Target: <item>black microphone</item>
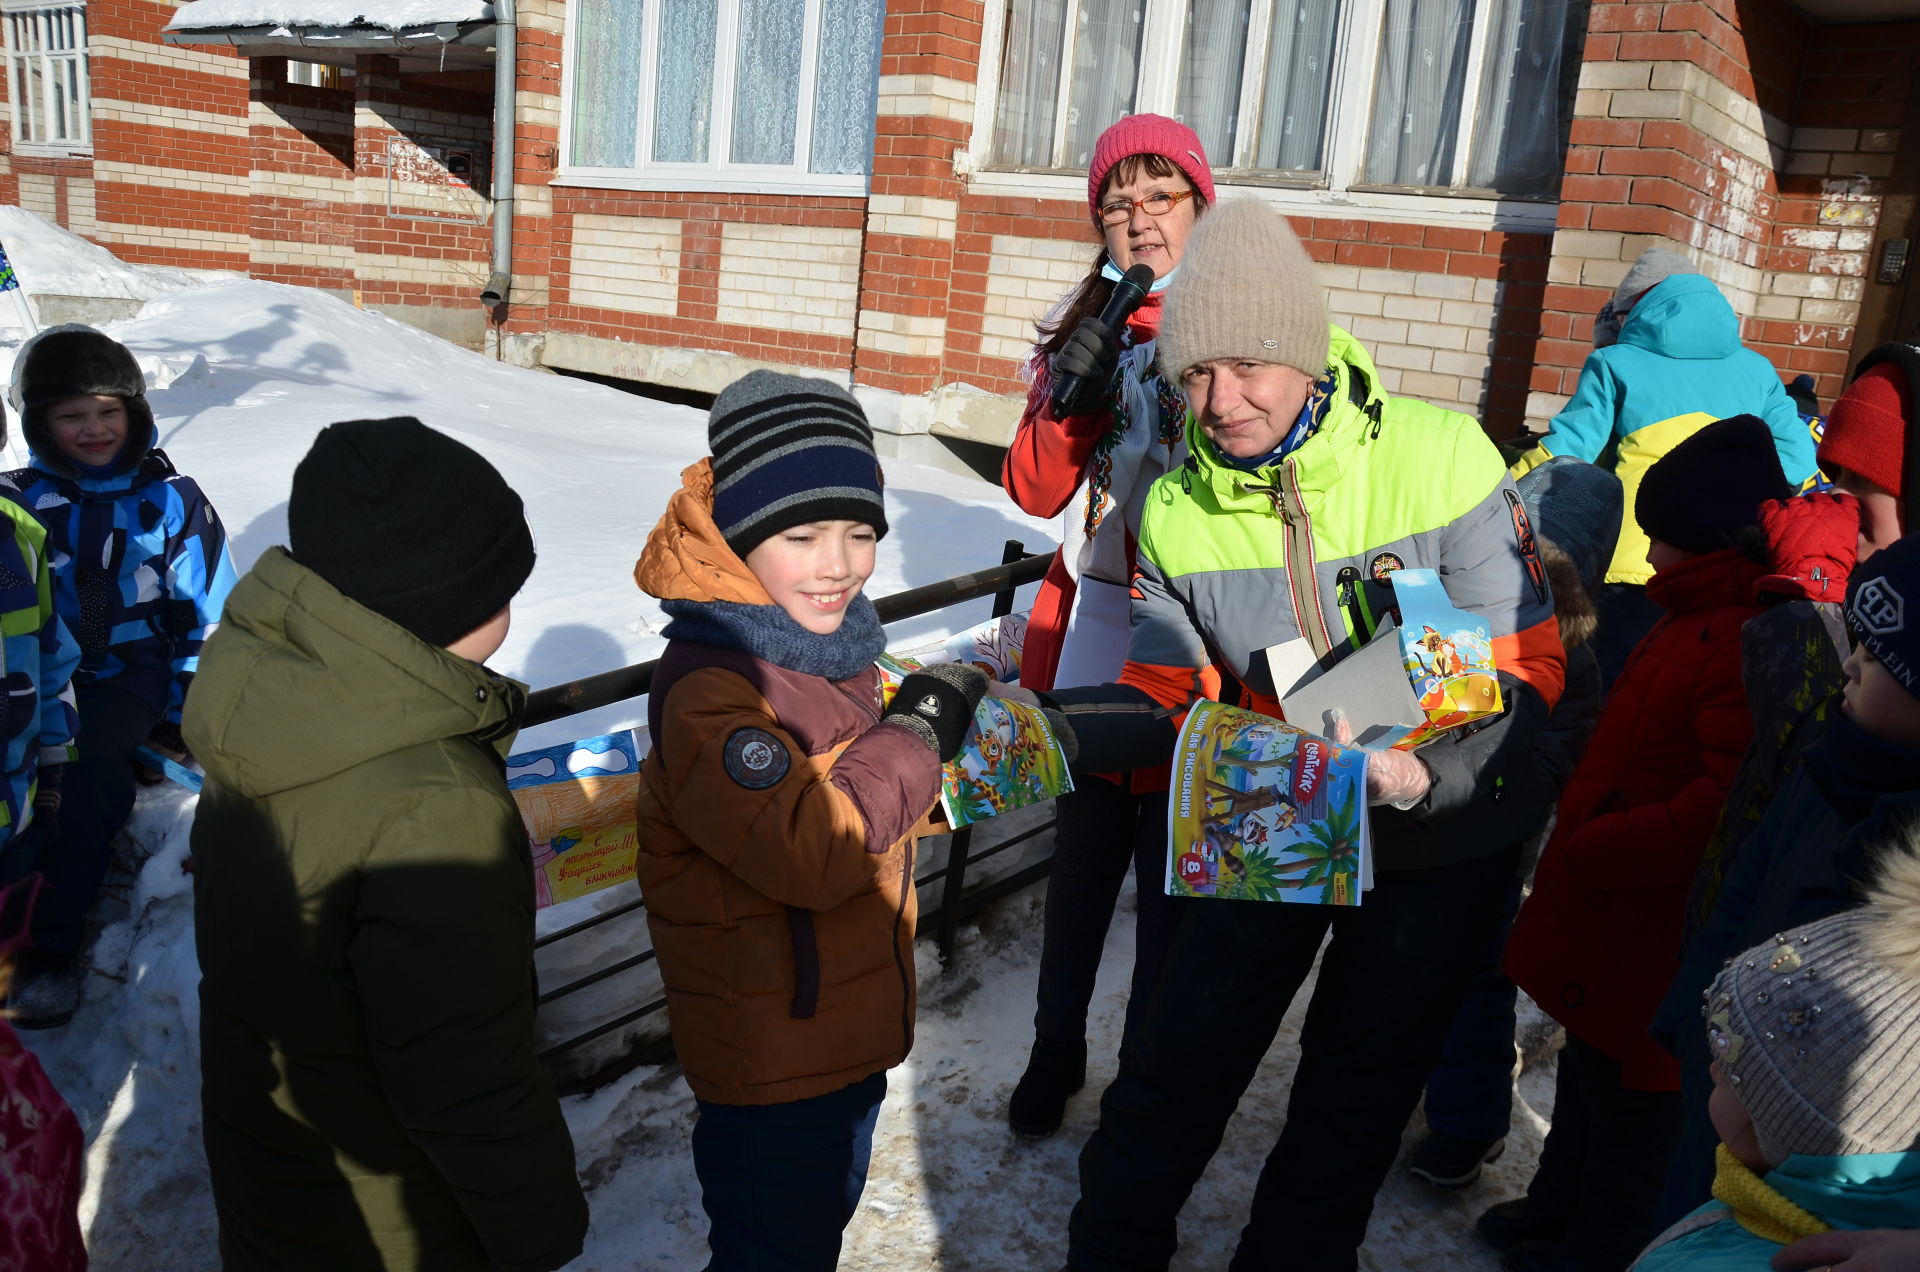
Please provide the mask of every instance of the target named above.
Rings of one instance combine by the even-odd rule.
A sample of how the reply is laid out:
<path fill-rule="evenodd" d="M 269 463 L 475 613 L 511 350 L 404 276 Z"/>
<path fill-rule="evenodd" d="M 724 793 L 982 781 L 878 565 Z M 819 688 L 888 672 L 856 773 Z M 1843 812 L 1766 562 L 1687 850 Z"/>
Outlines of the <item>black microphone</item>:
<path fill-rule="evenodd" d="M 1155 279 L 1152 267 L 1146 264 L 1134 264 L 1115 285 L 1112 294 L 1097 319 L 1117 338 L 1122 325 L 1144 300 Z M 1055 383 L 1051 401 L 1052 416 L 1056 419 L 1066 418 L 1070 407 L 1080 393 L 1085 377 L 1078 374 L 1067 374 Z"/>

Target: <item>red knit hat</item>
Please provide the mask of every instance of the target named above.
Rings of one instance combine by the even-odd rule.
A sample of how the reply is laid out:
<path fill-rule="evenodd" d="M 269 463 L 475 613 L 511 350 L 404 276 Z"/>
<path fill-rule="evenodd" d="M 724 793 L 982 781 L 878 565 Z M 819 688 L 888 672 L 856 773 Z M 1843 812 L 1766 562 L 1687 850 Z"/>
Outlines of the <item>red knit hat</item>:
<path fill-rule="evenodd" d="M 1214 185 L 1203 145 L 1194 131 L 1176 120 L 1156 114 L 1135 114 L 1125 116 L 1105 130 L 1097 140 L 1089 168 L 1088 200 L 1095 222 L 1099 224 L 1098 203 L 1105 180 L 1112 169 L 1121 159 L 1138 154 L 1156 154 L 1175 163 L 1209 205 L 1215 202 Z"/>
<path fill-rule="evenodd" d="M 1902 495 L 1908 423 L 1912 416 L 1912 395 L 1907 376 L 1898 361 L 1888 360 L 1872 364 L 1851 383 L 1833 405 L 1826 417 L 1824 434 L 1818 448 L 1818 459 L 1823 468 L 1843 468 L 1871 481 L 1894 496 Z"/>

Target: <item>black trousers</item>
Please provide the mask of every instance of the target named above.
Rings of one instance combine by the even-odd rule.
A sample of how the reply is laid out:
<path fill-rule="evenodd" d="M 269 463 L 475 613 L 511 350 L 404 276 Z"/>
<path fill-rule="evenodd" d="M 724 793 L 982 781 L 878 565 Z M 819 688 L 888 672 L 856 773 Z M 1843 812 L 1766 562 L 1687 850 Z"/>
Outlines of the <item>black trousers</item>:
<path fill-rule="evenodd" d="M 1558 1061 L 1552 1124 L 1526 1197 L 1542 1214 L 1566 1224 L 1564 1244 L 1569 1267 L 1577 1272 L 1623 1272 L 1656 1234 L 1656 1214 L 1666 1174 L 1680 1137 L 1681 1106 L 1679 1093 L 1630 1090 L 1620 1085 L 1620 1063 L 1570 1035 Z"/>
<path fill-rule="evenodd" d="M 1130 866 L 1135 872 L 1137 891 L 1135 959 L 1127 1019 L 1131 1022 L 1158 978 L 1178 917 L 1178 903 L 1164 892 L 1167 833 L 1167 792 L 1134 795 L 1105 780 L 1089 777 L 1076 790 L 1056 799 L 1057 826 L 1046 900 L 1037 992 L 1036 1037 L 1075 1047 L 1084 1041 L 1088 1010 L 1118 893 Z"/>
<path fill-rule="evenodd" d="M 1259 1178 L 1231 1272 L 1353 1272 L 1372 1207 L 1489 935 L 1497 929 L 1520 850 L 1517 845 L 1485 858 L 1427 870 L 1382 872 L 1359 908 L 1196 899 L 1181 901 L 1182 915 L 1163 974 L 1123 1045 L 1118 1076 L 1102 1097 L 1100 1125 L 1080 1156 L 1081 1197 L 1070 1218 L 1069 1267 L 1077 1272 L 1164 1272 L 1177 1247 L 1177 1215 L 1224 1135 L 1225 1128 L 1327 935 L 1332 934 L 1307 1014 L 1285 1127 Z"/>

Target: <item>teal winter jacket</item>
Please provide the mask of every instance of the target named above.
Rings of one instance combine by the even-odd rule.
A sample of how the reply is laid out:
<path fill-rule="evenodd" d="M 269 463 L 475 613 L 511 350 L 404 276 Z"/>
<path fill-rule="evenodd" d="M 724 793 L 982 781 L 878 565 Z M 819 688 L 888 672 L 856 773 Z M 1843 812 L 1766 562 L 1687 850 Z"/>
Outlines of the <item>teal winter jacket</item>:
<path fill-rule="evenodd" d="M 1594 350 L 1585 361 L 1574 394 L 1530 452 L 1512 469 L 1515 478 L 1553 456 L 1568 455 L 1612 469 L 1625 486 L 1625 508 L 1616 550 L 1605 581 L 1644 584 L 1653 572 L 1645 560 L 1649 542 L 1633 517 L 1635 494 L 1646 471 L 1672 448 L 1706 424 L 1732 415 L 1753 414 L 1767 422 L 1787 478 L 1798 488 L 1813 480 L 1816 470 L 1814 437 L 1767 359 L 1741 345 L 1738 315 L 1713 282 L 1700 274 L 1672 275 L 1646 292 L 1627 315 L 1616 344 Z"/>
<path fill-rule="evenodd" d="M 1836 1229 L 1920 1228 L 1920 1151 L 1902 1153 L 1838 1156 L 1795 1155 L 1762 1177 L 1766 1185 Z M 1783 1247 L 1744 1228 L 1724 1203 L 1713 1201 L 1697 1209 L 1658 1237 L 1629 1272 L 1768 1272 L 1770 1259 Z"/>

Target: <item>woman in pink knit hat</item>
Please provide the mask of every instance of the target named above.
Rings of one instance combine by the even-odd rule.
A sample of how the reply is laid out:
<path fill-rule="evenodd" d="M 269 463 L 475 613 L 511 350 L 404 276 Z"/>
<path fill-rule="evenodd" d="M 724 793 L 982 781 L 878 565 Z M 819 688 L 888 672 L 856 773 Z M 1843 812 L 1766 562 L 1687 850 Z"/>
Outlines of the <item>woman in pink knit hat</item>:
<path fill-rule="evenodd" d="M 1162 289 L 1172 280 L 1192 227 L 1214 201 L 1213 181 L 1201 142 L 1191 128 L 1162 115 L 1125 115 L 1099 136 L 1087 178 L 1090 218 L 1101 245 L 1088 274 L 1042 323 L 1028 368 L 1032 389 L 1003 468 L 1003 484 L 1018 506 L 1034 516 L 1062 516 L 1062 544 L 1036 600 L 1022 658 L 1022 684 L 1030 690 L 1107 681 L 1117 677 L 1127 648 L 1129 584 L 1142 504 L 1151 482 L 1184 461 L 1186 404 L 1180 390 L 1153 370 Z M 1032 1059 L 1009 1104 L 1009 1124 L 1021 1135 L 1044 1136 L 1059 1128 L 1066 1100 L 1084 1084 L 1086 1013 L 1115 900 L 1129 860 L 1148 860 L 1138 877 L 1157 881 L 1165 818 L 1164 774 L 1116 775 L 1112 781 L 1092 779 L 1058 802 L 1058 831 L 1047 905 Z M 1156 883 L 1140 888 L 1134 985 L 1142 993 L 1151 984 L 1170 930 Z M 1117 331 L 1098 319 L 1125 272 L 1143 263 L 1154 271 L 1152 290 Z M 1055 417 L 1054 389 L 1067 376 L 1078 377 L 1081 388 Z"/>

